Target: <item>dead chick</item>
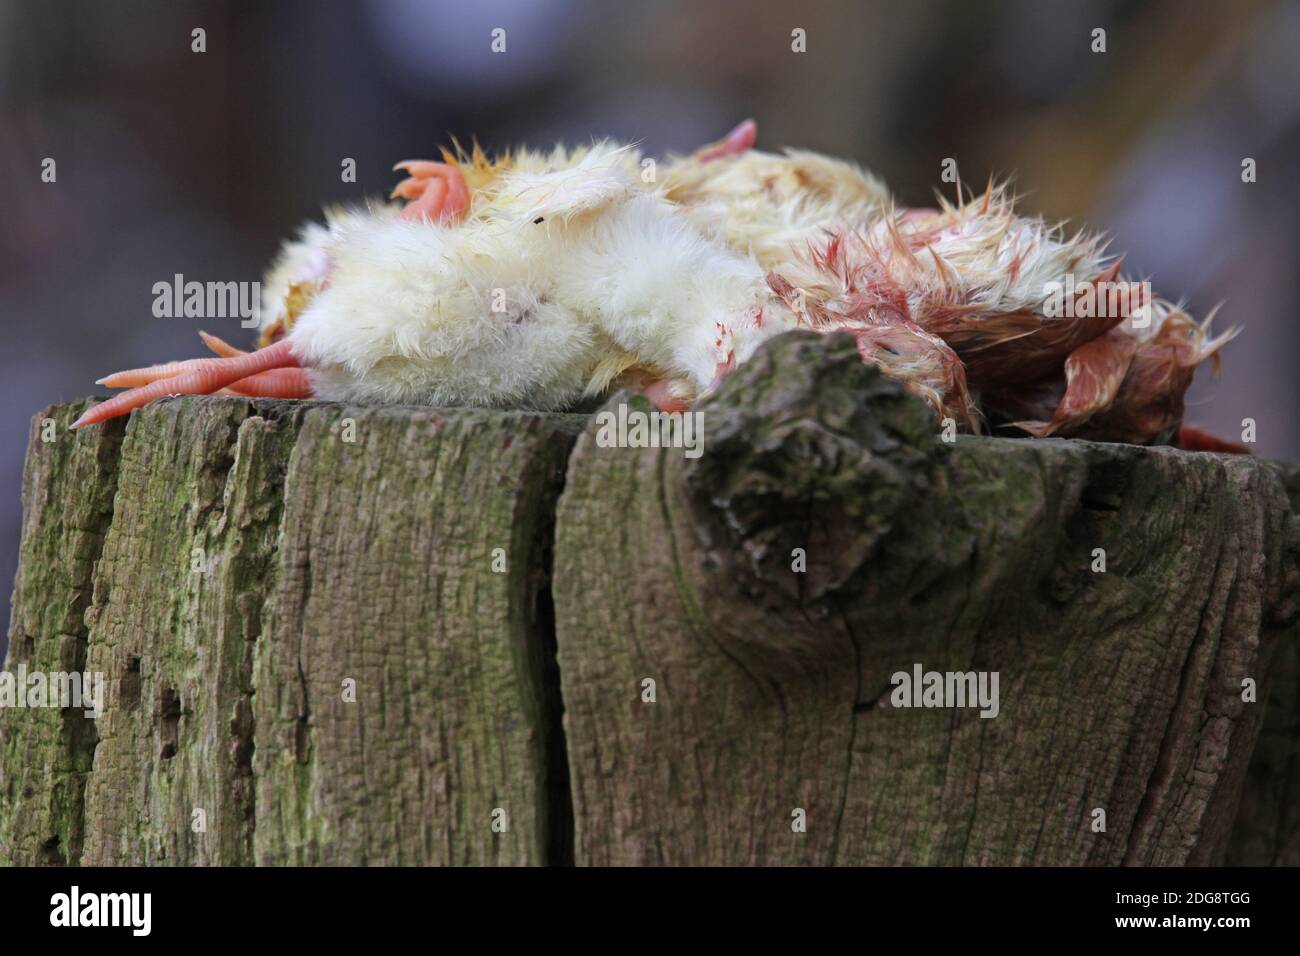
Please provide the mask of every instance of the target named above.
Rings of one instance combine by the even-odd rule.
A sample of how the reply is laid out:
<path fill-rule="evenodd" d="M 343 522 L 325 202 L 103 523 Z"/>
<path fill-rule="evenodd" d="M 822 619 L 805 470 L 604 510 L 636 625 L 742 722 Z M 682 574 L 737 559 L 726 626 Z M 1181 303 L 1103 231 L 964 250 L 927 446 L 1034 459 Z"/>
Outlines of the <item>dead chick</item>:
<path fill-rule="evenodd" d="M 1018 214 L 1006 187 L 990 183 L 983 195 L 932 209 L 898 209 L 879 181 L 857 166 L 807 152 L 789 151 L 782 155 L 714 147 L 670 165 L 665 176 L 668 195 L 680 203 L 701 230 L 750 255 L 769 271 L 770 285 L 806 328 L 854 333 L 862 355 L 924 399 L 941 415 L 977 432 L 985 419 L 1042 437 L 1057 434 L 1139 443 L 1171 440 L 1182 421 L 1183 397 L 1197 365 L 1216 355 L 1237 330 L 1213 337 L 1177 306 L 1148 294 L 1144 284 L 1125 281 L 1097 235 L 1073 233 Z M 1091 305 L 1050 315 L 1050 289 L 1073 286 L 1071 306 L 1086 298 Z M 723 143 L 754 142 L 753 124 L 742 124 Z"/>
<path fill-rule="evenodd" d="M 332 215 L 325 227 L 309 227 L 285 251 L 267 281 L 273 309 L 260 350 L 245 354 L 209 337 L 221 355 L 110 375 L 103 384 L 131 389 L 90 410 L 75 424 L 80 427 L 128 412 L 166 394 L 208 394 L 225 388 L 239 394 L 321 398 L 348 402 L 558 408 L 603 390 L 625 374 L 654 385 L 653 396 L 666 405 L 691 402 L 783 325 L 764 310 L 778 309 L 757 263 L 701 236 L 661 192 L 643 188 L 630 149 L 599 143 L 586 151 L 545 159 L 530 155 L 491 175 L 472 199 L 460 166 L 450 163 L 407 163 L 413 184 L 399 187 L 410 202 L 403 210 L 354 211 Z"/>

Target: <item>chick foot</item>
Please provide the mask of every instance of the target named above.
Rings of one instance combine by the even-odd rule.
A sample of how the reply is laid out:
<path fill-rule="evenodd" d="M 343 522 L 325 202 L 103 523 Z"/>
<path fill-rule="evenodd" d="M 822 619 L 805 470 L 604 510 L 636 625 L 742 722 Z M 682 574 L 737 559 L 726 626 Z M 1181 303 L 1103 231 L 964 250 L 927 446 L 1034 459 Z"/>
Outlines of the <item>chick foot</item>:
<path fill-rule="evenodd" d="M 393 169 L 406 171 L 410 175 L 395 187 L 389 198 L 404 198 L 409 202 L 399 214 L 400 218 L 419 222 L 424 219 L 443 225 L 459 220 L 468 211 L 470 196 L 464 177 L 459 168 L 452 164 L 418 160 L 406 160 L 395 165 Z"/>
<path fill-rule="evenodd" d="M 214 394 L 249 397 L 291 399 L 305 399 L 315 397 L 306 370 L 299 368 L 281 368 L 259 373 L 240 380 Z M 232 357 L 249 353 L 233 346 L 216 336 L 200 331 L 201 338 L 211 351 L 221 357 Z"/>
<path fill-rule="evenodd" d="M 756 142 L 757 132 L 756 123 L 751 119 L 746 119 L 739 124 L 724 138 L 699 150 L 695 157 L 703 163 L 742 153 L 752 149 Z"/>
<path fill-rule="evenodd" d="M 286 383 L 284 375 L 263 381 L 259 374 L 274 370 L 300 370 L 289 340 L 282 340 L 258 351 L 221 358 L 191 360 L 118 373 L 102 379 L 99 383 L 115 387 L 131 386 L 129 390 L 86 411 L 71 427 L 76 429 L 123 415 L 163 397 L 184 394 L 211 394 L 243 384 L 247 388 L 275 388 L 278 392 L 267 397 L 303 397 L 298 395 L 287 396 L 283 394 Z M 300 380 L 289 379 L 288 384 L 300 388 L 307 385 L 305 376 Z"/>

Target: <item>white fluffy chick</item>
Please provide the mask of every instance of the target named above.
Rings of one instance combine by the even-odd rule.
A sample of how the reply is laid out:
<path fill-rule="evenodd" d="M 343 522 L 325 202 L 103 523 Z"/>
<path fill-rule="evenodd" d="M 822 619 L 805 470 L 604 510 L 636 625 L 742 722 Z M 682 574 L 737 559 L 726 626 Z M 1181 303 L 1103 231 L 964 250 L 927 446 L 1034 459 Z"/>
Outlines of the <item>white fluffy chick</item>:
<path fill-rule="evenodd" d="M 700 237 L 663 196 L 642 190 L 615 146 L 590 149 L 577 163 L 545 172 L 507 171 L 463 223 L 449 229 L 395 218 L 346 229 L 329 251 L 333 262 L 329 285 L 303 313 L 288 335 L 300 360 L 312 368 L 315 394 L 332 400 L 555 408 L 604 390 L 616 376 L 633 368 L 659 373 L 689 394 L 707 389 L 727 362 L 746 357 L 776 323 L 765 328 L 755 322 L 769 298 L 763 273 L 754 263 Z"/>

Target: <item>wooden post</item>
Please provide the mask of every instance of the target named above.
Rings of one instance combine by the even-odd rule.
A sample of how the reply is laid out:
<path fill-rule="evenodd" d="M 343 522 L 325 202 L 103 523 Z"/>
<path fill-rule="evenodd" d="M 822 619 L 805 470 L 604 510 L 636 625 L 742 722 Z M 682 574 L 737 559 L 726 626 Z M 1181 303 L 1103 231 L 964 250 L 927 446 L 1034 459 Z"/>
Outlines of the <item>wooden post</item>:
<path fill-rule="evenodd" d="M 916 863 L 925 864 L 1295 862 L 1300 823 L 1285 793 L 1295 773 L 1295 626 L 1300 588 L 1300 526 L 1287 495 L 1296 473 L 1256 459 L 1076 442 L 965 438 L 946 444 L 924 407 L 857 359 L 851 340 L 803 335 L 774 339 L 700 408 L 704 453 L 688 458 L 682 448 L 603 447 L 602 417 L 180 398 L 76 434 L 66 429 L 85 402 L 43 410 L 34 421 L 24 482 L 25 517 L 6 671 L 103 673 L 108 700 L 96 719 L 78 709 L 0 708 L 0 858 L 13 863 L 164 864 Z M 895 675 L 921 671 L 998 677 L 994 707 L 900 707 Z M 603 411 L 650 411 L 641 400 L 618 394 Z"/>

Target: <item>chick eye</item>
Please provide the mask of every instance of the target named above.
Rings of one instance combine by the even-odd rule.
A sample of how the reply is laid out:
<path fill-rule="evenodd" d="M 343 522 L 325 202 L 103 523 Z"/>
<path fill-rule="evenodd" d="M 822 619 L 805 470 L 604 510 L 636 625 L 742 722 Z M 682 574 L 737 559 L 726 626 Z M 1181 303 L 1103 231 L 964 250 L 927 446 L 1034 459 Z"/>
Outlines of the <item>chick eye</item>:
<path fill-rule="evenodd" d="M 545 217 L 541 216 L 532 221 L 535 224 L 540 224 L 544 222 Z"/>

